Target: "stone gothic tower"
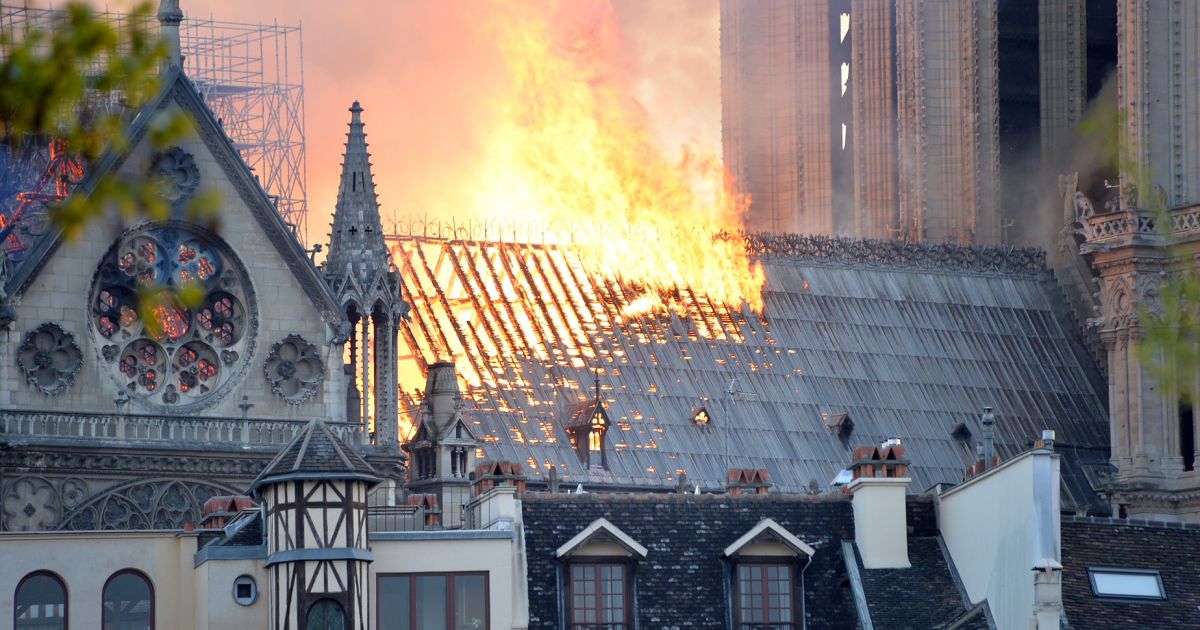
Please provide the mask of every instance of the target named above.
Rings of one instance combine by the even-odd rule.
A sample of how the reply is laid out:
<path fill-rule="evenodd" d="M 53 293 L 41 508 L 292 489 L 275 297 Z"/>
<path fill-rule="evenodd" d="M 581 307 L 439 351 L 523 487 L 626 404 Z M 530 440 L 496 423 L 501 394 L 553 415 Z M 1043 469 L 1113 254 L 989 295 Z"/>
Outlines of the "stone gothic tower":
<path fill-rule="evenodd" d="M 250 488 L 262 498 L 265 507 L 270 577 L 268 589 L 272 630 L 298 630 L 308 628 L 339 628 L 362 630 L 369 628 L 369 565 L 373 559 L 367 538 L 367 497 L 370 487 L 380 480 L 367 462 L 337 438 L 321 420 L 314 420 L 269 463 Z"/>
<path fill-rule="evenodd" d="M 440 362 L 430 366 L 420 421 L 413 439 L 403 446 L 411 455 L 407 489 L 414 494 L 426 494 L 436 497 L 438 507 L 442 510 L 444 527 L 454 527 L 460 523 L 462 506 L 472 498 L 470 472 L 474 470 L 478 443 L 462 413 L 463 402 L 453 362 Z"/>
<path fill-rule="evenodd" d="M 353 422 L 357 418 L 373 427 L 375 445 L 398 450 L 398 423 L 397 334 L 399 320 L 407 314 L 408 306 L 401 298 L 401 282 L 398 272 L 393 269 L 384 237 L 361 113 L 362 107 L 356 100 L 352 105 L 341 179 L 324 273 L 334 293 L 338 298 L 351 324 L 347 364 L 351 367 L 350 382 L 358 384 L 358 399 L 354 409 L 347 409 L 347 419 Z M 355 396 L 348 396 L 348 401 L 353 403 Z"/>
<path fill-rule="evenodd" d="M 1120 187 L 1098 213 L 1089 202 L 1075 204 L 1087 239 L 1083 247 L 1099 276 L 1100 315 L 1092 320 L 1107 351 L 1112 465 L 1117 469 L 1112 489 L 1112 503 L 1119 516 L 1200 522 L 1200 476 L 1196 473 L 1197 433 L 1193 409 L 1182 396 L 1154 378 L 1139 352 L 1145 336 L 1141 316 L 1163 314 L 1162 281 L 1189 266 L 1195 269 L 1200 251 L 1200 232 L 1192 228 L 1200 211 L 1200 119 L 1195 113 L 1200 104 L 1200 78 L 1194 70 L 1200 63 L 1200 3 L 1121 0 L 1118 4 L 1118 100 L 1122 117 Z"/>

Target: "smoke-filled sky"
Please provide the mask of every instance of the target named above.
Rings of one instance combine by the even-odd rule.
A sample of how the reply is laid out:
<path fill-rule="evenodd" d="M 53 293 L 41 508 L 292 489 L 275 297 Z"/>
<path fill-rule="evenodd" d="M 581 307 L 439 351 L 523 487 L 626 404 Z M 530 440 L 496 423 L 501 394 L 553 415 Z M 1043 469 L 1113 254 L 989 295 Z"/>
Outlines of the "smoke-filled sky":
<path fill-rule="evenodd" d="M 349 106 L 356 99 L 362 103 L 379 196 L 385 219 L 405 212 L 443 214 L 456 204 L 491 119 L 492 97 L 505 89 L 509 78 L 486 26 L 506 7 L 491 0 L 339 0 L 181 0 L 185 15 L 243 22 L 273 22 L 302 25 L 303 31 L 309 213 L 307 242 L 325 242 L 334 203 Z M 619 53 L 615 58 L 634 98 L 647 114 L 654 134 L 670 149 L 689 143 L 719 156 L 720 128 L 719 67 L 719 10 L 717 0 L 602 0 L 583 3 L 561 0 L 562 6 L 611 9 L 618 29 Z M 134 4 L 123 0 L 106 3 L 112 10 Z"/>

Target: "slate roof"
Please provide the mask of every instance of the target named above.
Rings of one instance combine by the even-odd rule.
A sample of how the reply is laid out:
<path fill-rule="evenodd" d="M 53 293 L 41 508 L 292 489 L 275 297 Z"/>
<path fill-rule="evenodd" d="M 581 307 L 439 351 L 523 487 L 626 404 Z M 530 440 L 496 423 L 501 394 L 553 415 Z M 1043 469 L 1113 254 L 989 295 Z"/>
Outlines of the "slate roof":
<path fill-rule="evenodd" d="M 947 628 L 974 611 L 971 621 L 964 628 L 987 627 L 986 614 L 965 607 L 963 594 L 957 584 L 938 538 L 934 536 L 909 537 L 908 551 L 911 567 L 906 569 L 865 569 L 860 552 L 854 547 L 854 560 L 857 565 L 873 627 L 880 628 Z"/>
<path fill-rule="evenodd" d="M 522 495 L 522 515 L 525 534 L 531 628 L 558 626 L 559 602 L 556 549 L 601 517 L 648 550 L 634 572 L 636 605 L 641 627 L 726 628 L 731 603 L 726 597 L 724 549 L 759 524 L 768 517 L 815 550 L 803 575 L 807 629 L 861 629 L 841 543 L 854 538 L 853 513 L 848 495 L 836 494 L 817 497 L 773 494 L 768 495 L 604 493 L 556 494 L 529 492 Z M 865 570 L 857 559 L 874 628 L 939 628 L 988 629 L 986 612 L 978 607 L 967 609 L 938 541 L 933 501 L 929 496 L 910 497 L 906 506 L 911 535 L 909 541 L 910 570 Z"/>
<path fill-rule="evenodd" d="M 1200 526 L 1158 523 L 1130 520 L 1063 517 L 1061 525 L 1062 547 L 1062 589 L 1067 626 L 1078 629 L 1105 628 L 1138 628 L 1142 630 L 1200 628 Z M 1164 601 L 1137 602 L 1107 600 L 1094 597 L 1088 573 L 1088 567 L 1127 568 L 1156 570 L 1160 573 L 1166 596 Z"/>
<path fill-rule="evenodd" d="M 413 350 L 403 373 L 423 372 L 436 360 L 456 359 L 469 417 L 489 459 L 523 462 L 535 484 L 555 465 L 563 482 L 614 488 L 671 487 L 680 473 L 707 489 L 723 487 L 728 468 L 766 468 L 778 490 L 799 492 L 815 479 L 823 488 L 850 460 L 854 447 L 901 436 L 912 458 L 913 492 L 940 482 L 960 482 L 981 434 L 979 416 L 985 404 L 996 408 L 998 452 L 1006 459 L 1026 450 L 1045 428 L 1055 429 L 1064 459 L 1064 504 L 1094 502 L 1091 479 L 1107 471 L 1108 429 L 1099 373 L 1061 321 L 1058 296 L 1037 252 L 776 236 L 747 236 L 747 247 L 764 263 L 767 279 L 764 316 L 715 304 L 685 287 L 672 295 L 682 313 L 623 315 L 638 290 L 616 279 L 589 272 L 576 257 L 555 246 L 406 236 L 393 240 L 395 259 L 414 309 L 401 327 L 402 356 Z M 608 470 L 588 470 L 571 447 L 565 430 L 576 404 L 592 396 L 593 370 L 597 363 L 610 420 Z M 848 437 L 828 425 L 846 413 L 854 426 Z M 402 395 L 402 408 L 416 418 L 419 393 Z M 706 408 L 712 420 L 702 427 L 691 420 L 697 406 Z M 960 422 L 972 433 L 968 441 L 951 435 Z"/>
<path fill-rule="evenodd" d="M 853 517 L 849 500 L 777 495 L 757 496 L 589 493 L 578 495 L 527 493 L 522 495 L 522 515 L 525 534 L 530 628 L 557 627 L 559 618 L 555 550 L 600 517 L 606 519 L 649 551 L 635 572 L 637 612 L 642 628 L 725 628 L 729 603 L 725 597 L 722 551 L 768 516 L 816 550 L 804 574 L 805 600 L 809 630 L 856 629 L 857 621 L 840 552 L 840 541 L 853 535 Z"/>
<path fill-rule="evenodd" d="M 266 484 L 289 479 L 311 479 L 348 478 L 374 482 L 379 480 L 370 464 L 331 432 L 325 422 L 315 419 L 277 454 L 250 486 L 252 491 Z"/>

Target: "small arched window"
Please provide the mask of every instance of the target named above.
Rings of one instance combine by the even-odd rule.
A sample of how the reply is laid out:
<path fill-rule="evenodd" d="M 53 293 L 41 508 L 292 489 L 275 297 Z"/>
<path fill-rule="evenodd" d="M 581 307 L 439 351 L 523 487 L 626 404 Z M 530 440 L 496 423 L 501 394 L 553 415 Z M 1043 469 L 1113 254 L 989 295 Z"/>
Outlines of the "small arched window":
<path fill-rule="evenodd" d="M 321 599 L 313 604 L 309 609 L 307 617 L 307 630 L 345 630 L 345 613 L 341 603 L 331 599 Z"/>
<path fill-rule="evenodd" d="M 148 578 L 140 572 L 132 569 L 121 571 L 111 576 L 104 586 L 102 597 L 103 606 L 102 615 L 102 630 L 154 630 L 154 599 L 153 588 Z"/>
<path fill-rule="evenodd" d="M 25 576 L 18 584 L 15 592 L 14 625 L 15 630 L 65 630 L 67 621 L 67 605 L 65 585 L 59 577 L 46 571 L 38 571 Z"/>

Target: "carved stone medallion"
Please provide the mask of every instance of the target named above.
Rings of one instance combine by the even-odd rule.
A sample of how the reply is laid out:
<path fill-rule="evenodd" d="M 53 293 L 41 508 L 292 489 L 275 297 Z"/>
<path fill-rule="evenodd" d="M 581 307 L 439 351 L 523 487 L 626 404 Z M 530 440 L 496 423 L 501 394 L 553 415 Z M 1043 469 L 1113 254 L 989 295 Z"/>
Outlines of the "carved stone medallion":
<path fill-rule="evenodd" d="M 29 382 L 47 395 L 55 395 L 69 388 L 72 384 L 81 367 L 82 354 L 72 335 L 56 324 L 47 322 L 26 333 L 17 353 L 17 362 Z"/>

